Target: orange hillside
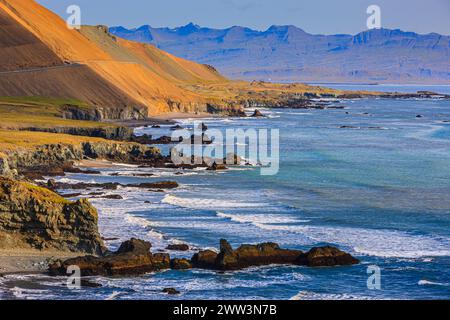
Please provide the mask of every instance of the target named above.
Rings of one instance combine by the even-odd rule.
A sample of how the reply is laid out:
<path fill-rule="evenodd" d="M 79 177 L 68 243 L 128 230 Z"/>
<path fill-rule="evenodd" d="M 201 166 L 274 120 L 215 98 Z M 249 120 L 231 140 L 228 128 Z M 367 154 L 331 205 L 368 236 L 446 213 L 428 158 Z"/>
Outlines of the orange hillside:
<path fill-rule="evenodd" d="M 78 99 L 96 107 L 117 109 L 130 107 L 145 110 L 144 114 L 153 115 L 166 112 L 177 111 L 191 112 L 207 110 L 208 106 L 217 102 L 181 87 L 180 83 L 208 83 L 226 80 L 212 68 L 175 57 L 151 46 L 122 40 L 111 36 L 102 27 L 86 27 L 79 31 L 68 29 L 64 20 L 32 0 L 0 0 L 0 22 L 2 39 L 20 39 L 27 42 L 25 47 L 12 41 L 0 40 L 0 96 L 21 95 L 53 96 Z M 111 115 L 124 114 L 115 111 L 102 113 Z"/>

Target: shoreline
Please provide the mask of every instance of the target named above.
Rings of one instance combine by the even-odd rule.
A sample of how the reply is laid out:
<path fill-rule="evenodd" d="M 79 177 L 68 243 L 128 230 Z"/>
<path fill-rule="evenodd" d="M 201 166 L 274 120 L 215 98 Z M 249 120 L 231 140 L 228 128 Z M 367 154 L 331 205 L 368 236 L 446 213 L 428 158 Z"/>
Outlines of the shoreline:
<path fill-rule="evenodd" d="M 28 274 L 47 274 L 49 262 L 58 259 L 67 259 L 82 255 L 83 253 L 64 252 L 53 250 L 47 250 L 43 251 L 31 249 L 0 249 L 0 276 Z"/>
<path fill-rule="evenodd" d="M 214 117 L 215 118 L 221 118 L 221 116 L 215 115 L 211 113 L 191 113 L 175 112 L 166 113 L 161 115 L 153 116 L 145 120 L 115 120 L 110 122 L 115 124 L 131 128 L 135 128 L 139 127 L 157 125 L 172 125 L 176 124 L 178 119 L 202 119 Z"/>

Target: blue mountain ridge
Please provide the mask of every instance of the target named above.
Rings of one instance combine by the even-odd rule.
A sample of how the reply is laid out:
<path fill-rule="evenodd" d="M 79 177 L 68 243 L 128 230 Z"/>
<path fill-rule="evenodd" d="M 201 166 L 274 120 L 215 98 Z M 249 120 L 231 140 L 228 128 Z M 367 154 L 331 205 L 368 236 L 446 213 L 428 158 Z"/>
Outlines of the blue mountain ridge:
<path fill-rule="evenodd" d="M 202 63 L 212 65 L 225 75 L 233 79 L 279 81 L 336 82 L 419 83 L 450 84 L 450 37 L 434 33 L 424 35 L 399 30 L 383 29 L 368 30 L 355 35 L 340 34 L 334 35 L 312 35 L 295 26 L 272 26 L 263 32 L 244 27 L 236 26 L 225 29 L 216 29 L 201 27 L 191 22 L 184 26 L 175 28 L 154 28 L 148 25 L 133 29 L 127 29 L 121 26 L 109 28 L 112 34 L 130 40 L 153 44 L 159 48 L 181 57 Z"/>

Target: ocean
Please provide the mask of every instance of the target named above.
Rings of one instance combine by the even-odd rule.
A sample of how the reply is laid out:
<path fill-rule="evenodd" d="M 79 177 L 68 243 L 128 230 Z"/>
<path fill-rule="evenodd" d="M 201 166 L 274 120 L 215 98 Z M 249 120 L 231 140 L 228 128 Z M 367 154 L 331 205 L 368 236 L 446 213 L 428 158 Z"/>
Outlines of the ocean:
<path fill-rule="evenodd" d="M 171 252 L 171 256 L 190 257 L 197 249 L 218 248 L 220 238 L 228 239 L 234 247 L 244 243 L 275 242 L 286 248 L 307 250 L 313 246 L 330 244 L 349 252 L 361 260 L 361 265 L 332 268 L 313 268 L 290 266 L 271 266 L 224 273 L 200 270 L 168 271 L 131 278 L 91 278 L 104 286 L 71 291 L 64 286 L 65 278 L 53 278 L 41 275 L 9 275 L 0 279 L 0 298 L 29 299 L 296 299 L 450 299 L 450 122 L 450 100 L 411 100 L 360 99 L 340 102 L 345 109 L 312 110 L 284 109 L 261 110 L 268 118 L 203 119 L 210 129 L 244 128 L 280 129 L 280 172 L 273 176 L 262 176 L 258 167 L 239 167 L 224 171 L 189 170 L 177 176 L 179 170 L 140 168 L 124 165 L 101 170 L 101 175 L 69 174 L 58 179 L 67 182 L 80 181 L 134 183 L 170 180 L 178 181 L 181 187 L 164 193 L 128 188 L 107 192 L 122 195 L 124 200 L 92 199 L 92 203 L 99 209 L 100 229 L 103 237 L 119 239 L 107 242 L 109 249 L 116 249 L 122 241 L 135 237 L 150 241 L 153 245 L 152 252 L 163 250 L 170 243 L 189 243 L 192 250 L 184 253 Z M 381 289 L 368 289 L 368 266 L 378 266 L 381 273 Z M 160 292 L 167 287 L 175 287 L 181 295 L 169 296 Z M 156 134 L 153 128 L 137 128 L 136 133 Z M 183 119 L 180 124 L 187 127 L 193 125 L 194 119 Z M 153 177 L 135 177 L 134 173 L 154 173 Z M 157 133 L 170 133 L 169 127 L 163 127 Z M 437 88 L 444 93 L 447 88 Z"/>

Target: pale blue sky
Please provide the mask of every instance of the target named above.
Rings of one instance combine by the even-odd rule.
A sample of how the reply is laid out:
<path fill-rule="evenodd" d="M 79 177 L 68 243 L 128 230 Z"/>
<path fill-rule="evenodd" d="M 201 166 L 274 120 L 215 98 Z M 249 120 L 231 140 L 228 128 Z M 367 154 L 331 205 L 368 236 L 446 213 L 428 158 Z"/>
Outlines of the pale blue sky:
<path fill-rule="evenodd" d="M 103 24 L 111 26 L 118 25 L 133 27 L 149 24 L 155 27 L 165 26 L 172 27 L 184 25 L 191 21 L 205 27 L 223 28 L 235 25 L 246 26 L 260 30 L 264 30 L 271 25 L 295 25 L 311 33 L 333 34 L 338 33 L 349 33 L 354 34 L 366 29 L 367 7 L 372 4 L 378 4 L 382 10 L 382 26 L 386 28 L 399 28 L 406 31 L 414 31 L 420 33 L 436 32 L 450 35 L 450 0 L 125 0 L 37 0 L 42 4 L 61 15 L 66 16 L 66 8 L 72 4 L 78 4 L 82 9 L 82 24 Z"/>

